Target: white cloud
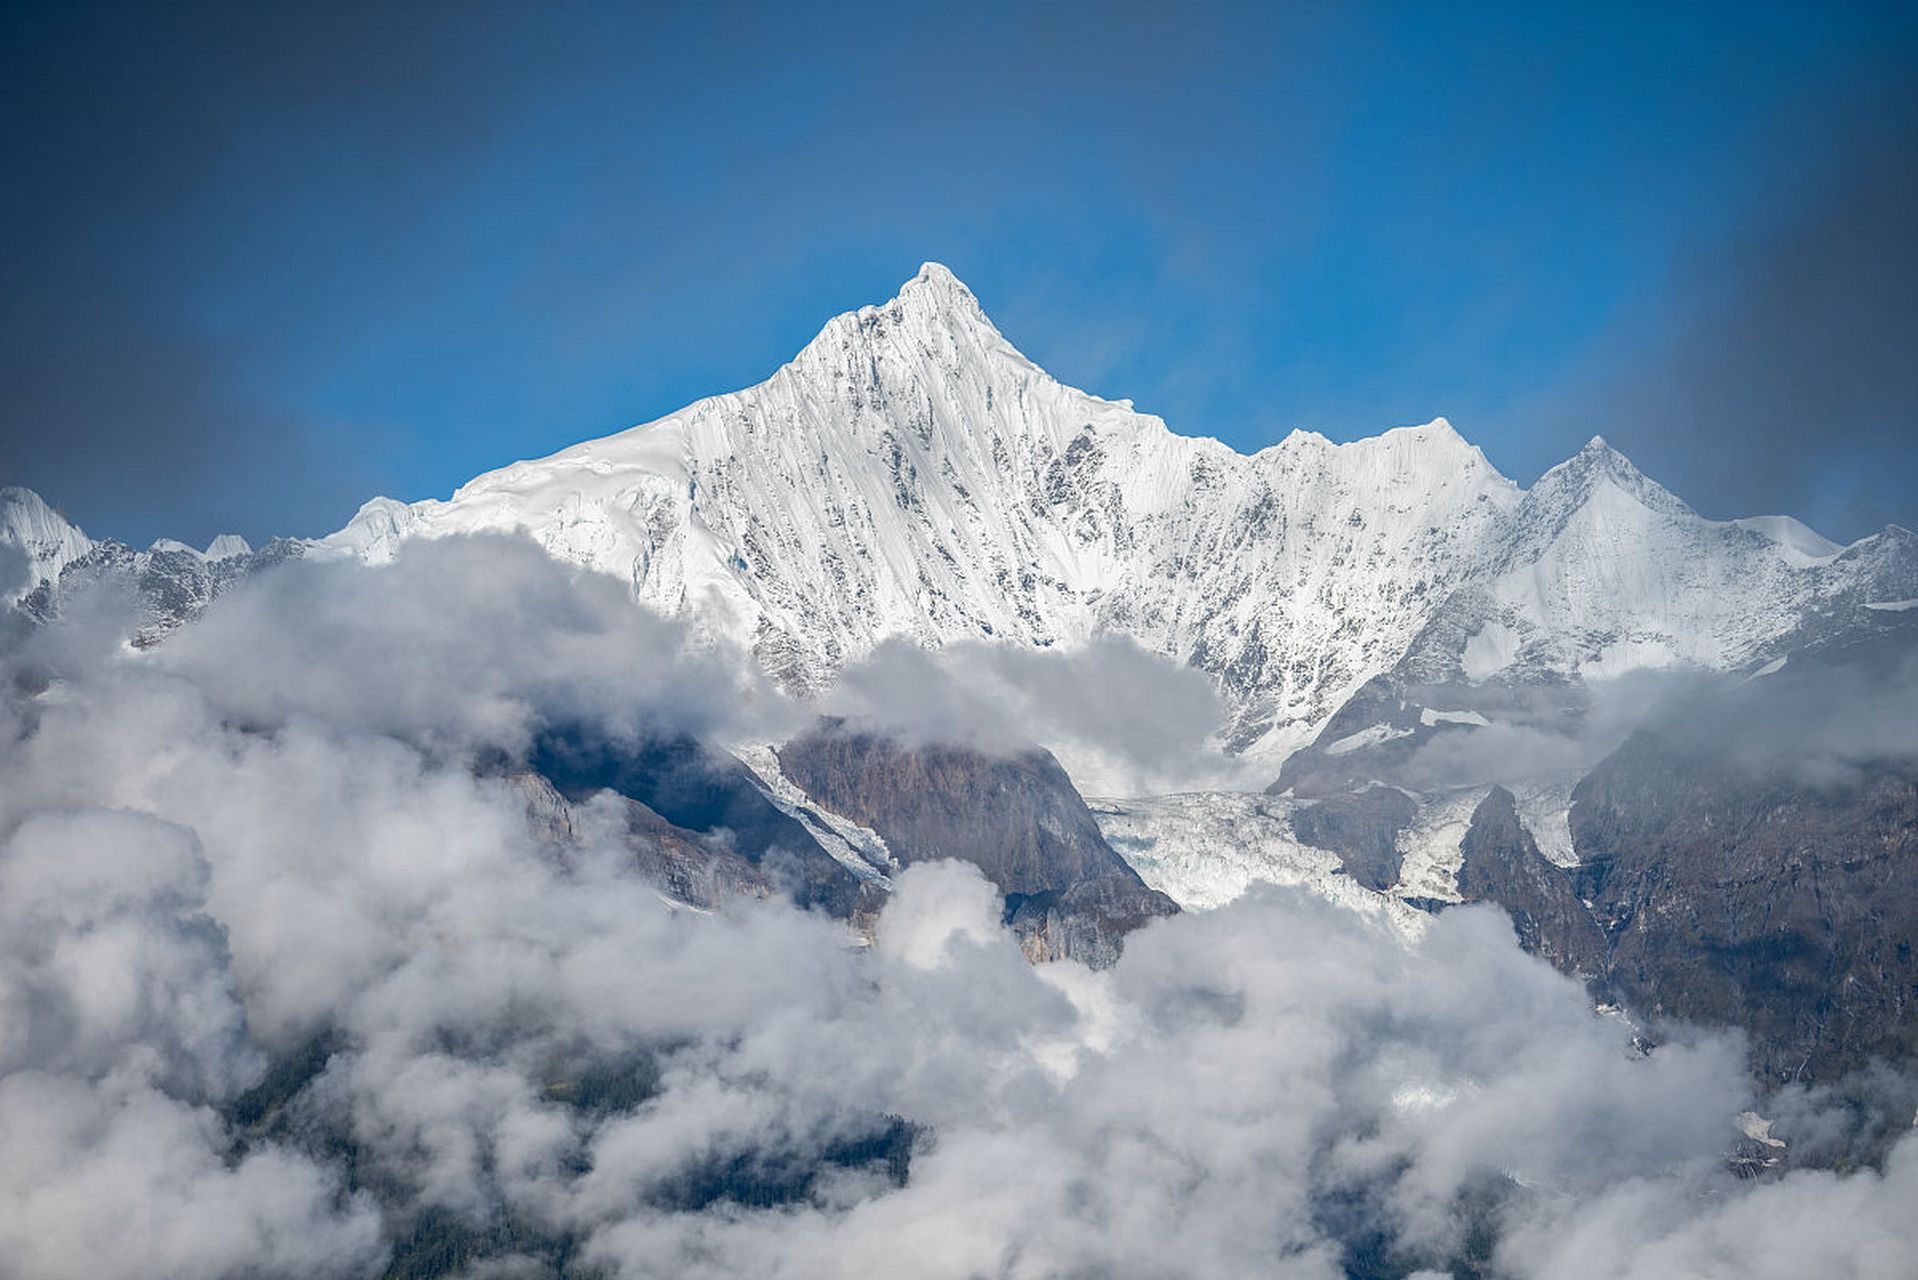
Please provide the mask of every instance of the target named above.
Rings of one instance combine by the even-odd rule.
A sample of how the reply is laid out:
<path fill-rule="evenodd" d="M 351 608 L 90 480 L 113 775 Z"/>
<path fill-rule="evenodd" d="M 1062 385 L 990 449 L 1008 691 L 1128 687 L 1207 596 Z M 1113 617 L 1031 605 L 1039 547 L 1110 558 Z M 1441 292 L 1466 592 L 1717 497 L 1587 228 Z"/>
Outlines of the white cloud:
<path fill-rule="evenodd" d="M 1224 723 L 1224 706 L 1207 675 L 1147 651 L 1129 638 L 1107 634 L 1081 646 L 1046 650 L 995 642 L 960 642 L 933 653 L 904 640 L 889 641 L 845 670 L 825 701 L 828 709 L 912 742 L 962 742 L 990 751 L 1013 751 L 1039 744 L 1051 749 L 1083 792 L 1096 795 L 1135 795 L 1269 781 L 1270 766 L 1247 766 L 1223 753 L 1214 738 Z"/>
<path fill-rule="evenodd" d="M 1747 1098 L 1738 1043 L 1710 1035 L 1638 1056 L 1622 1022 L 1593 1014 L 1579 986 L 1514 949 L 1508 923 L 1482 908 L 1447 912 L 1416 943 L 1328 905 L 1277 890 L 1147 926 L 1112 970 L 1028 966 L 998 922 L 996 893 L 969 866 L 917 866 L 903 874 L 869 949 L 833 920 L 762 902 L 703 916 L 669 911 L 610 836 L 561 850 L 543 841 L 509 781 L 474 776 L 467 757 L 552 717 L 605 716 L 643 734 L 655 723 L 722 731 L 759 712 L 753 686 L 654 618 L 624 622 L 599 585 L 492 550 L 421 545 L 388 571 L 319 566 L 269 576 L 153 656 L 73 638 L 51 686 L 0 678 L 0 1254 L 15 1275 L 376 1275 L 388 1236 L 425 1206 L 558 1239 L 622 1276 L 892 1277 L 1261 1275 L 1334 1278 L 1357 1243 L 1441 1269 L 1476 1231 L 1494 1232 L 1500 1265 L 1518 1277 L 1651 1276 L 1712 1258 L 1860 1277 L 1910 1244 L 1911 1143 L 1880 1174 L 1806 1175 L 1753 1187 L 1719 1167 Z M 330 1027 L 334 1055 L 269 1133 L 239 1133 L 224 1115 L 264 1067 Z M 887 1134 L 913 1145 L 904 1186 L 873 1156 Z M 754 1206 L 716 1194 L 744 1185 L 784 1202 Z M 1050 712 L 1100 734 L 1097 708 Z"/>

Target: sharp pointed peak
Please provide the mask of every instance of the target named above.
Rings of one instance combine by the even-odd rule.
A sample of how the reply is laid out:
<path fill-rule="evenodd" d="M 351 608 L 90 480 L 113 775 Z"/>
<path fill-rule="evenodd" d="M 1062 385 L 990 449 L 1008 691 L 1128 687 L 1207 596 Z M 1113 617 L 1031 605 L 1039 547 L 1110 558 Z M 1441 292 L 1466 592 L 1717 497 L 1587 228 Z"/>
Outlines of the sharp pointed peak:
<path fill-rule="evenodd" d="M 209 561 L 218 561 L 236 556 L 248 554 L 253 550 L 246 538 L 236 533 L 223 533 L 215 537 L 209 544 L 203 554 Z"/>
<path fill-rule="evenodd" d="M 57 580 L 64 566 L 88 552 L 96 544 L 61 512 L 29 488 L 11 486 L 0 489 L 0 546 L 11 546 L 25 553 L 25 583 L 0 584 L 0 605 L 44 579 Z"/>
<path fill-rule="evenodd" d="M 839 350 L 849 341 L 862 342 L 868 339 L 857 335 L 886 335 L 902 327 L 925 334 L 944 333 L 993 350 L 1013 351 L 969 288 L 942 264 L 929 260 L 886 302 L 849 311 L 831 319 L 793 363 L 802 364 L 810 357 Z"/>
<path fill-rule="evenodd" d="M 1570 457 L 1548 471 L 1546 475 L 1569 471 L 1584 473 L 1600 468 L 1613 473 L 1644 480 L 1643 475 L 1630 458 L 1600 434 L 1594 434 Z"/>
<path fill-rule="evenodd" d="M 1583 504 L 1603 481 L 1608 481 L 1647 508 L 1671 515 L 1696 515 L 1687 504 L 1641 471 L 1628 457 L 1600 435 L 1594 434 L 1574 455 L 1545 472 L 1530 491 L 1534 501 L 1562 501 L 1569 498 L 1574 504 Z"/>
<path fill-rule="evenodd" d="M 0 503 L 36 509 L 43 508 L 51 510 L 51 506 L 33 489 L 22 486 L 0 486 Z"/>
<path fill-rule="evenodd" d="M 917 273 L 902 289 L 925 285 L 958 290 L 970 294 L 970 289 L 944 264 L 930 260 L 922 263 Z"/>
<path fill-rule="evenodd" d="M 1382 434 L 1386 437 L 1396 437 L 1431 442 L 1464 444 L 1468 443 L 1445 416 L 1439 416 L 1425 423 L 1402 426 L 1389 429 Z"/>
<path fill-rule="evenodd" d="M 984 319 L 984 314 L 975 293 L 946 266 L 935 261 L 927 261 L 921 265 L 917 273 L 903 284 L 893 300 L 893 304 L 913 310 L 923 309 L 940 313 L 959 313 Z"/>
<path fill-rule="evenodd" d="M 0 486 L 0 527 L 12 526 L 62 527 L 72 529 L 77 535 L 81 531 L 59 508 L 45 499 L 33 489 L 22 486 Z"/>

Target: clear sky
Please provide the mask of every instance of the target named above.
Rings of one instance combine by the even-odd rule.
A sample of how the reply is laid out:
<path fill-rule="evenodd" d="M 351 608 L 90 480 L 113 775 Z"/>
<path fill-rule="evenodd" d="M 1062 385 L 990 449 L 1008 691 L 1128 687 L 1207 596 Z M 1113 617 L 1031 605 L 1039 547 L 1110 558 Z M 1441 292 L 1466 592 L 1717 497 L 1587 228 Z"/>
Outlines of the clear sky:
<path fill-rule="evenodd" d="M 1786 511 L 1847 539 L 1918 516 L 1918 22 L 1912 5 L 1262 5 L 670 6 L 533 4 L 8 5 L 0 23 L 0 213 L 8 285 L 0 292 L 0 483 L 29 483 L 94 533 L 132 539 L 328 532 L 372 493 L 439 497 L 476 472 L 652 418 L 700 396 L 761 381 L 839 311 L 888 298 L 925 258 L 951 265 L 1014 342 L 1059 377 L 1251 451 L 1303 426 L 1343 440 L 1443 414 L 1522 483 L 1599 431 L 1710 516 Z"/>

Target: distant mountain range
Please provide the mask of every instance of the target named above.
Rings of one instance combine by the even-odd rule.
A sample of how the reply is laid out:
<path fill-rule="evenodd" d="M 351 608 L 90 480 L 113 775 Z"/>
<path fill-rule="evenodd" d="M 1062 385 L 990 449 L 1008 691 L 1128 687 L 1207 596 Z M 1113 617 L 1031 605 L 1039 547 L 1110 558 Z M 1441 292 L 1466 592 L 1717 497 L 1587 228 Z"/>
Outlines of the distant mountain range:
<path fill-rule="evenodd" d="M 1918 538 L 1898 526 L 1842 547 L 1784 515 L 1721 522 L 1703 519 L 1597 437 L 1526 491 L 1505 478 L 1443 419 L 1342 445 L 1303 431 L 1248 457 L 1214 440 L 1174 435 L 1160 419 L 1062 385 L 1017 351 L 946 268 L 929 263 L 888 303 L 839 316 L 764 384 L 701 401 L 658 421 L 477 477 L 445 501 L 370 500 L 343 530 L 303 549 L 350 552 L 377 563 L 407 538 L 523 530 L 559 559 L 619 576 L 641 602 L 736 641 L 793 692 L 821 690 L 842 666 L 892 635 L 935 646 L 965 637 L 1053 647 L 1115 631 L 1211 675 L 1230 704 L 1227 749 L 1277 761 L 1310 740 L 1366 681 L 1392 671 L 1423 681 L 1499 685 L 1582 680 L 1646 668 L 1754 669 L 1863 611 L 1918 599 Z M 31 494 L 9 489 L 0 500 L 0 538 L 26 548 L 36 582 L 88 557 L 94 543 Z M 217 566 L 250 550 L 230 536 L 200 552 L 166 541 L 141 554 Z"/>
<path fill-rule="evenodd" d="M 1918 537 L 1899 526 L 1841 547 L 1786 516 L 1706 520 L 1598 438 L 1522 490 L 1441 419 L 1342 445 L 1303 431 L 1250 456 L 1057 382 L 1008 343 L 957 278 L 929 263 L 888 303 L 839 316 L 770 379 L 624 432 L 477 477 L 444 501 L 373 500 L 330 538 L 137 549 L 90 539 L 29 490 L 0 489 L 0 543 L 26 559 L 11 590 L 30 616 L 47 619 L 81 582 L 122 580 L 146 610 L 138 643 L 158 641 L 251 571 L 294 556 L 390 561 L 409 539 L 524 532 L 559 560 L 617 576 L 638 602 L 738 645 L 789 692 L 806 699 L 892 636 L 935 648 L 966 639 L 1063 650 L 1114 632 L 1211 677 L 1228 709 L 1219 746 L 1249 763 L 1269 762 L 1270 793 L 1083 802 L 1044 752 L 999 762 L 977 752 L 901 747 L 839 725 L 756 757 L 690 773 L 680 756 L 713 757 L 714 744 L 655 744 L 643 758 L 529 767 L 527 786 L 555 812 L 604 787 L 636 804 L 635 840 L 680 897 L 785 891 L 856 918 L 898 865 L 933 856 L 970 857 L 998 882 L 1033 955 L 1110 960 L 1123 931 L 1181 904 L 1208 905 L 1259 879 L 1301 884 L 1416 927 L 1420 909 L 1485 898 L 1514 912 L 1521 941 L 1643 1014 L 1736 1023 L 1758 1036 L 1760 1065 L 1779 1076 L 1821 1054 L 1842 1067 L 1909 1051 L 1914 961 L 1892 943 L 1918 930 L 1918 898 L 1902 889 L 1918 848 L 1913 762 L 1888 748 L 1812 778 L 1775 759 L 1730 764 L 1726 741 L 1684 740 L 1670 722 L 1630 724 L 1583 756 L 1557 751 L 1589 730 L 1597 689 L 1638 673 L 1685 673 L 1713 683 L 1696 705 L 1739 724 L 1819 702 L 1824 680 L 1865 680 L 1899 698 L 1918 642 Z M 714 800 L 684 780 L 725 776 L 724 801 L 770 835 L 808 844 L 799 881 L 765 870 L 760 849 L 704 840 Z M 756 777 L 763 799 L 740 799 L 740 776 Z"/>

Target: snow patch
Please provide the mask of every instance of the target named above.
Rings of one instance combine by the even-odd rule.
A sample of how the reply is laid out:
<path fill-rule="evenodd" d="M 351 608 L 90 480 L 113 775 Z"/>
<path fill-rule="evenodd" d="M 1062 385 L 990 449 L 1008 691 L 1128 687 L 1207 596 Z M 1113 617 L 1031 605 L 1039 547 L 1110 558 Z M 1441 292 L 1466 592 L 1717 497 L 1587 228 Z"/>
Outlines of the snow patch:
<path fill-rule="evenodd" d="M 1341 756 L 1366 747 L 1412 735 L 1415 730 L 1378 723 L 1336 740 L 1325 748 L 1325 754 L 1334 757 Z"/>
<path fill-rule="evenodd" d="M 1396 843 L 1401 856 L 1399 884 L 1393 890 L 1397 896 L 1460 902 L 1457 879 L 1463 860 L 1461 844 L 1470 827 L 1473 812 L 1488 793 L 1489 788 L 1474 788 L 1435 799 L 1421 806 L 1411 825 L 1401 832 Z"/>
<path fill-rule="evenodd" d="M 1490 727 L 1491 721 L 1481 714 L 1473 711 L 1445 711 L 1422 707 L 1420 715 L 1420 723 L 1426 727 L 1435 727 L 1441 724 L 1456 724 L 1480 727 Z"/>
<path fill-rule="evenodd" d="M 1739 1129 L 1747 1138 L 1773 1148 L 1782 1149 L 1786 1147 L 1786 1143 L 1772 1135 L 1773 1122 L 1750 1110 L 1738 1114 L 1737 1121 Z"/>
<path fill-rule="evenodd" d="M 751 744 L 736 748 L 732 753 L 753 771 L 769 801 L 800 823 L 835 860 L 863 880 L 874 881 L 890 889 L 889 873 L 900 868 L 885 842 L 876 832 L 819 806 L 782 772 L 774 747 L 768 744 Z"/>
<path fill-rule="evenodd" d="M 1536 778 L 1509 785 L 1521 823 L 1530 834 L 1541 855 L 1559 867 L 1572 867 L 1578 865 L 1569 819 L 1573 792 L 1582 776 L 1582 771 L 1574 771 L 1552 777 Z"/>

